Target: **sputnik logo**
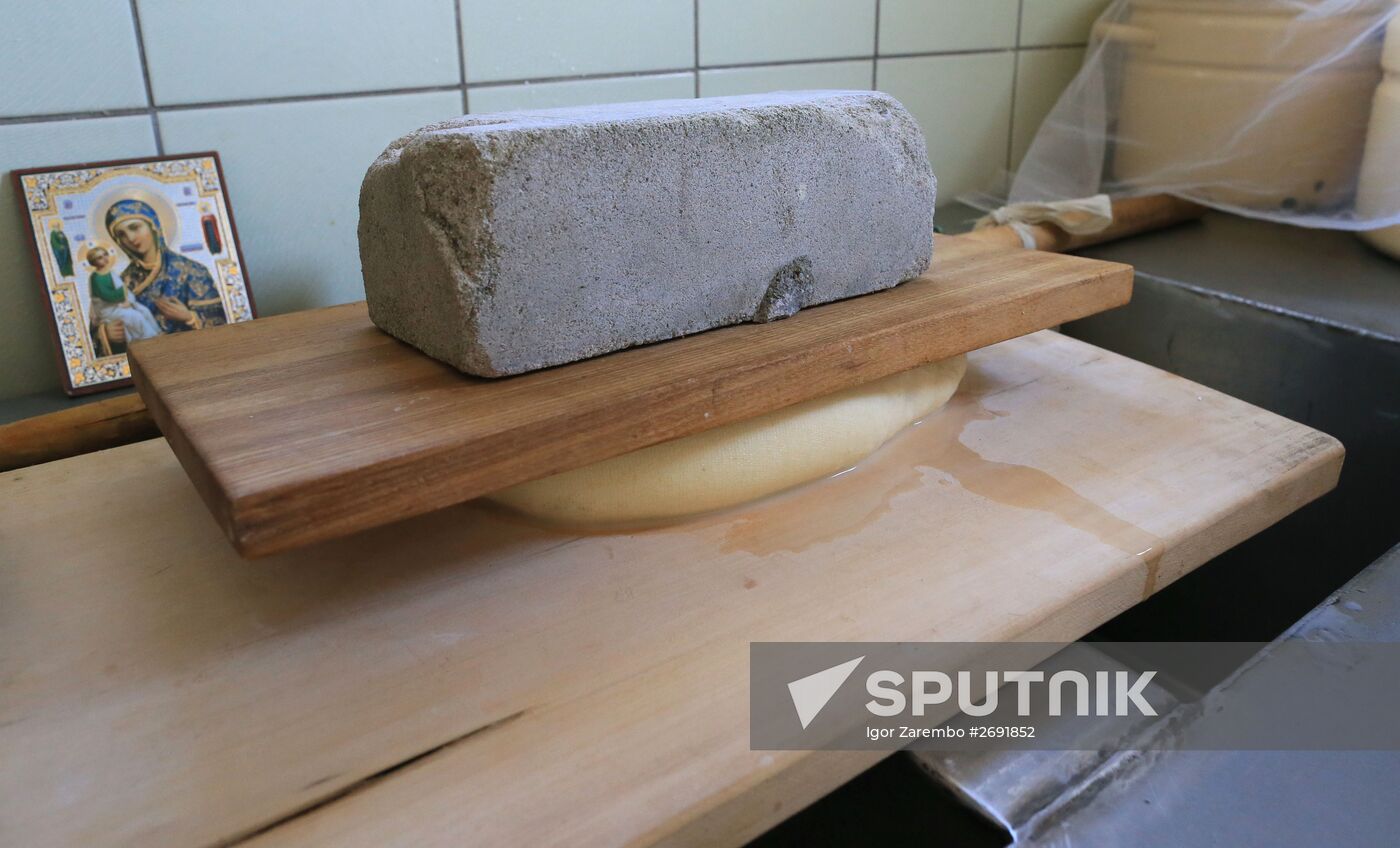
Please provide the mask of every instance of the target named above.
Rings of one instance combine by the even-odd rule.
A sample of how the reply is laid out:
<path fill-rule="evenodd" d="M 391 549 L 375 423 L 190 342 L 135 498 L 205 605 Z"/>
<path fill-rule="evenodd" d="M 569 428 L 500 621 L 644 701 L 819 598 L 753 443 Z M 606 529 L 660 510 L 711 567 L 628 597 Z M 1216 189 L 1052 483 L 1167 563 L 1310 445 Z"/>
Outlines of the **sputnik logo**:
<path fill-rule="evenodd" d="M 806 729 L 863 660 L 866 656 L 861 656 L 788 683 L 788 688 L 802 728 Z"/>

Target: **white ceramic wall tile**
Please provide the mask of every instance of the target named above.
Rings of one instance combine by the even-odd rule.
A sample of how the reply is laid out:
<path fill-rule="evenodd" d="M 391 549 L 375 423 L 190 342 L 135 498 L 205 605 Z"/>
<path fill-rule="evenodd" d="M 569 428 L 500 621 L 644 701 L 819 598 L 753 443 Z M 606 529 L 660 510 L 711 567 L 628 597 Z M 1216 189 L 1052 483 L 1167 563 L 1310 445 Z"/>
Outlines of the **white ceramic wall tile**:
<path fill-rule="evenodd" d="M 48 308 L 33 262 L 27 232 L 10 176 L 10 170 L 154 155 L 156 149 L 151 120 L 144 115 L 91 120 L 61 121 L 0 126 L 0 252 L 0 342 L 0 398 L 59 389 L 60 382 L 50 337 Z"/>
<path fill-rule="evenodd" d="M 29 2 L 5 4 L 0 33 L 0 116 L 51 114 L 146 106 L 146 99 L 130 5 L 110 0 L 75 0 L 71 2 Z"/>
<path fill-rule="evenodd" d="M 1020 46 L 1071 45 L 1086 43 L 1093 23 L 1108 4 L 1110 0 L 1024 0 L 1022 14 Z"/>
<path fill-rule="evenodd" d="M 581 105 L 667 99 L 682 99 L 694 97 L 694 73 L 688 73 L 564 81 L 548 83 L 517 84 L 469 89 L 468 104 L 473 114 L 526 109 L 554 108 Z"/>
<path fill-rule="evenodd" d="M 469 83 L 590 76 L 542 83 L 471 86 L 469 101 L 473 112 L 692 96 L 697 83 L 690 67 L 754 64 L 758 67 L 709 67 L 698 74 L 704 96 L 806 88 L 866 88 L 875 69 L 880 87 L 904 101 L 925 128 L 944 206 L 962 193 L 998 185 L 1009 157 L 1017 162 L 1078 62 L 1082 43 L 1105 0 L 879 0 L 879 64 L 863 58 L 875 50 L 876 0 L 401 0 L 390 7 L 373 0 L 243 0 L 237 3 L 135 0 L 158 106 L 456 85 L 461 74 L 456 38 L 462 36 Z M 389 141 L 416 126 L 460 112 L 460 93 L 442 92 L 166 111 L 160 116 L 167 149 L 176 152 L 213 148 L 222 152 L 259 308 L 268 314 L 362 297 L 355 229 L 358 186 L 367 166 Z M 18 3 L 0 32 L 0 117 L 136 108 L 147 103 L 128 0 Z M 11 307 L 0 313 L 0 398 L 57 386 L 43 312 L 8 182 L 0 187 L 0 293 Z M 0 169 L 154 153 L 150 119 L 138 117 L 0 126 Z M 1013 46 L 1019 4 L 1021 46 L 1051 47 L 1021 52 L 1021 71 L 1013 84 L 1014 52 L 999 52 Z M 935 57 L 892 57 L 925 51 L 961 54 Z"/>
<path fill-rule="evenodd" d="M 875 0 L 698 0 L 700 64 L 717 65 L 854 57 L 873 54 L 875 25 Z"/>
<path fill-rule="evenodd" d="M 158 105 L 380 90 L 453 84 L 460 82 L 453 0 L 398 0 L 390 6 L 372 0 L 241 0 L 225 3 L 192 3 L 185 0 L 137 0 L 154 98 Z"/>
<path fill-rule="evenodd" d="M 461 0 L 463 38 L 468 82 L 533 79 L 577 75 L 685 69 L 694 65 L 694 12 L 691 0 L 511 0 Z"/>
<path fill-rule="evenodd" d="M 881 0 L 879 16 L 879 51 L 881 55 L 928 52 L 1008 48 L 1015 46 L 1019 0 Z"/>
<path fill-rule="evenodd" d="M 704 97 L 749 94 L 783 90 L 840 89 L 869 90 L 872 80 L 873 63 L 870 59 L 853 61 L 806 63 L 769 66 L 706 70 L 700 72 L 700 94 Z"/>
<path fill-rule="evenodd" d="M 1041 124 L 1055 104 L 1063 90 L 1075 76 L 1082 62 L 1084 54 L 1084 48 L 1072 47 L 1028 50 L 1022 51 L 1019 58 L 1020 63 L 1016 78 L 1016 91 L 1013 120 L 1011 159 L 1013 169 L 1019 165 Z"/>
<path fill-rule="evenodd" d="M 364 297 L 357 242 L 358 192 L 367 168 L 391 141 L 413 129 L 461 113 L 458 92 L 423 93 L 178 111 L 161 114 L 161 126 L 166 148 L 174 152 L 216 149 L 220 154 L 252 288 L 260 314 L 272 314 L 356 300 Z"/>
<path fill-rule="evenodd" d="M 960 194 L 996 187 L 1004 172 L 1011 116 L 1014 61 L 1013 52 L 878 60 L 878 88 L 898 98 L 919 121 L 927 141 L 930 160 L 938 181 L 937 202 L 940 207 L 955 201 Z"/>

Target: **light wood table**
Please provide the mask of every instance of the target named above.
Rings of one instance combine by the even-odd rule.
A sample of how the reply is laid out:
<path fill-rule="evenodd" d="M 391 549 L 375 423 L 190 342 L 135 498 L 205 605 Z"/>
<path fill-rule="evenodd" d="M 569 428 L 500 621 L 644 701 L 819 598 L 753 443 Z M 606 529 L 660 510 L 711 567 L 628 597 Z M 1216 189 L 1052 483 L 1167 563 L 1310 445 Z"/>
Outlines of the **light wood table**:
<path fill-rule="evenodd" d="M 470 503 L 256 563 L 238 559 L 162 440 L 142 443 L 0 475 L 0 842 L 16 845 L 553 845 L 734 844 L 760 832 L 873 763 L 878 755 L 748 750 L 748 642 L 756 640 L 1072 640 L 1208 559 L 1328 491 L 1337 479 L 1343 451 L 1330 437 L 1181 379 L 1047 331 L 974 353 L 967 383 L 950 407 L 902 436 L 859 469 L 743 511 L 645 533 L 582 537 L 537 529 Z"/>

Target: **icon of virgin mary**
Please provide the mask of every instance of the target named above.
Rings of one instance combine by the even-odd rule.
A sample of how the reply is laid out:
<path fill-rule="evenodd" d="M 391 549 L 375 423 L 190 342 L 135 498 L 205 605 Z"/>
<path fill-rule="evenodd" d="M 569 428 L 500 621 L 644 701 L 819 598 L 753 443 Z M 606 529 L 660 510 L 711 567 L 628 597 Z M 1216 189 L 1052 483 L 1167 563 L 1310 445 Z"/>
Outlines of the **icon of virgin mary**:
<path fill-rule="evenodd" d="M 222 301 L 209 269 L 201 263 L 176 252 L 168 246 L 156 210 L 145 201 L 127 198 L 115 202 L 106 212 L 105 225 L 112 238 L 131 261 L 121 274 L 125 287 L 132 297 L 150 309 L 162 333 L 182 332 L 227 323 Z"/>

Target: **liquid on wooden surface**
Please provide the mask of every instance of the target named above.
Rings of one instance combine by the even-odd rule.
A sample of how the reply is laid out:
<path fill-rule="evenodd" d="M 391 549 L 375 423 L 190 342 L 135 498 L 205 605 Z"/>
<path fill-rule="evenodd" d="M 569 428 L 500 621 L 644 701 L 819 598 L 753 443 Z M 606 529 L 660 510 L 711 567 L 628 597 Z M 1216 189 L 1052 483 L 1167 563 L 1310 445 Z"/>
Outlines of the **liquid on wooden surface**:
<path fill-rule="evenodd" d="M 938 483 L 954 482 L 970 493 L 1009 507 L 1040 511 L 1142 561 L 1145 571 L 1144 598 L 1155 591 L 1164 541 L 1103 508 L 1049 474 L 1034 467 L 987 459 L 966 444 L 967 431 L 979 422 L 997 420 L 1001 415 L 986 408 L 981 400 L 995 388 L 971 365 L 962 387 L 946 406 L 909 425 L 854 467 L 764 498 L 723 510 L 644 524 L 552 526 L 561 533 L 606 535 L 722 525 L 728 527 L 722 549 L 725 553 L 740 551 L 763 556 L 780 551 L 801 552 L 813 546 L 859 532 L 889 509 L 895 497 L 920 488 L 929 469 L 946 475 Z M 529 523 L 538 522 L 495 505 L 495 508 Z"/>

